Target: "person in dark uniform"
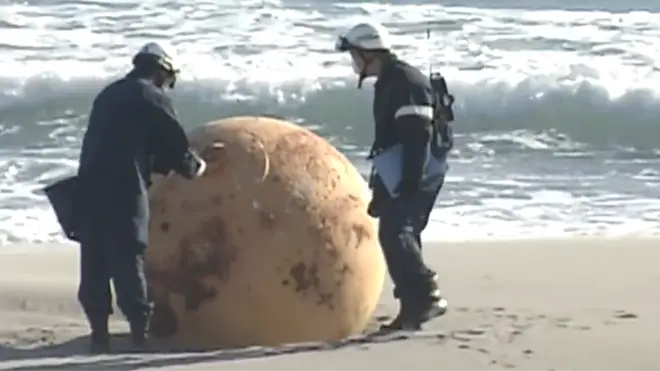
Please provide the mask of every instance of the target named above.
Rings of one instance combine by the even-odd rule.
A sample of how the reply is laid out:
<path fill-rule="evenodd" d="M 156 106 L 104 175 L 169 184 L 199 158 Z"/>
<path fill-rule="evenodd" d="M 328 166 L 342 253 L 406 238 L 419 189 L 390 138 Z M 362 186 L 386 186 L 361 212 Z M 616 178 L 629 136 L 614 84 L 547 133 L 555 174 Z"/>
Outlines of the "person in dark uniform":
<path fill-rule="evenodd" d="M 385 330 L 419 329 L 422 324 L 445 313 L 448 303 L 440 294 L 437 284 L 437 275 L 423 260 L 421 249 L 421 233 L 425 228 L 437 196 L 442 186 L 447 167 L 446 160 L 453 141 L 449 125 L 442 113 L 446 106 L 428 77 L 416 68 L 397 58 L 391 51 L 390 35 L 381 24 L 365 22 L 355 26 L 337 39 L 336 50 L 350 53 L 354 72 L 359 75 L 359 88 L 366 77 L 376 77 L 373 107 L 375 126 L 375 136 L 370 159 L 399 145 L 401 149 L 399 157 L 401 177 L 393 192 L 389 192 L 375 165 L 370 181 L 373 194 L 368 211 L 370 215 L 380 219 L 379 238 L 395 288 L 394 295 L 400 302 L 400 312 L 392 322 L 383 326 Z M 425 172 L 430 159 L 444 169 L 428 181 Z"/>
<path fill-rule="evenodd" d="M 145 345 L 151 310 L 151 305 L 147 295 L 144 267 L 144 255 L 147 244 L 149 217 L 148 190 L 152 172 L 167 174 L 172 170 L 190 179 L 202 175 L 206 166 L 203 160 L 190 151 L 187 137 L 178 120 L 165 90 L 174 87 L 179 70 L 171 50 L 162 43 L 145 44 L 134 57 L 132 71 L 123 78 L 110 84 L 94 100 L 82 146 L 76 186 L 80 213 L 77 239 L 81 243 L 79 300 L 91 326 L 91 351 L 97 353 L 110 351 L 108 321 L 112 311 L 111 280 L 114 287 L 119 307 L 128 320 L 134 344 L 140 347 Z"/>

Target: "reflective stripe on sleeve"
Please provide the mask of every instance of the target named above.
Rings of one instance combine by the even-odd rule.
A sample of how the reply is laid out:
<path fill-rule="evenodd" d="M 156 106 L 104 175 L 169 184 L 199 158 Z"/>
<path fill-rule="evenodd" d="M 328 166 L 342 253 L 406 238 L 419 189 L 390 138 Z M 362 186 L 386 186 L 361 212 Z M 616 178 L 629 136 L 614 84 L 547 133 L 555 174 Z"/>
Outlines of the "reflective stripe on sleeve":
<path fill-rule="evenodd" d="M 433 120 L 433 109 L 431 106 L 421 105 L 408 105 L 400 107 L 395 114 L 395 119 L 403 116 L 419 116 L 425 119 Z"/>

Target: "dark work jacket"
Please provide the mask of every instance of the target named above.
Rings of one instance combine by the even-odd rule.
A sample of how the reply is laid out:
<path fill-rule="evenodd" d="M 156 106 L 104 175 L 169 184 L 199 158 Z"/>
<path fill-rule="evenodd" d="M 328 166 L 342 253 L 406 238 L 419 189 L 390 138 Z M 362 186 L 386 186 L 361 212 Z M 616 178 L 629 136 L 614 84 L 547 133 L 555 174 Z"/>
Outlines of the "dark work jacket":
<path fill-rule="evenodd" d="M 373 104 L 373 112 L 375 124 L 375 136 L 372 148 L 372 156 L 379 152 L 399 143 L 403 145 L 402 177 L 405 182 L 416 184 L 421 180 L 427 159 L 429 144 L 433 153 L 443 161 L 446 161 L 447 151 L 440 150 L 440 144 L 442 140 L 434 123 L 436 100 L 436 95 L 427 76 L 418 69 L 398 59 L 394 55 L 383 67 L 376 81 Z M 374 198 L 387 194 L 376 175 L 372 180 L 372 188 L 374 188 Z"/>
<path fill-rule="evenodd" d="M 88 127 L 83 139 L 78 175 L 78 185 L 81 217 L 85 225 L 80 228 L 91 238 L 112 238 L 126 244 L 140 243 L 145 245 L 148 241 L 149 211 L 148 194 L 151 172 L 167 174 L 171 169 L 189 176 L 189 168 L 184 165 L 189 145 L 186 135 L 177 118 L 169 97 L 149 80 L 140 78 L 134 70 L 123 78 L 109 85 L 95 98 L 90 115 Z"/>

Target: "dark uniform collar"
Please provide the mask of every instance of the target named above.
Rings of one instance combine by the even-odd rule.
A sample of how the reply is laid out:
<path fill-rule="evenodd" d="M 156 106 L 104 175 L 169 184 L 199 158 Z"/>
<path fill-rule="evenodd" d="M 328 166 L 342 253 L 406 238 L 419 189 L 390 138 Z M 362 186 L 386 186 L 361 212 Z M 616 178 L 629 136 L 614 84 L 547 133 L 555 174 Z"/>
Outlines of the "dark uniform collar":
<path fill-rule="evenodd" d="M 376 83 L 378 83 L 382 78 L 387 76 L 390 70 L 396 65 L 399 60 L 395 54 L 391 53 L 390 53 L 387 59 L 384 60 L 383 64 L 379 73 L 377 77 Z"/>
<path fill-rule="evenodd" d="M 139 79 L 143 79 L 147 77 L 147 75 L 143 72 L 145 71 L 135 68 L 134 68 L 125 76 L 128 78 Z"/>
<path fill-rule="evenodd" d="M 150 78 L 150 72 L 143 69 L 137 68 L 133 68 L 126 76 L 126 78 L 132 79 L 145 80 L 151 82 L 152 82 Z"/>
<path fill-rule="evenodd" d="M 152 79 L 149 78 L 149 74 L 145 71 L 137 68 L 133 68 L 125 77 L 127 79 L 141 80 L 147 83 L 152 85 L 156 88 L 161 90 L 163 89 L 157 86 L 153 83 Z"/>

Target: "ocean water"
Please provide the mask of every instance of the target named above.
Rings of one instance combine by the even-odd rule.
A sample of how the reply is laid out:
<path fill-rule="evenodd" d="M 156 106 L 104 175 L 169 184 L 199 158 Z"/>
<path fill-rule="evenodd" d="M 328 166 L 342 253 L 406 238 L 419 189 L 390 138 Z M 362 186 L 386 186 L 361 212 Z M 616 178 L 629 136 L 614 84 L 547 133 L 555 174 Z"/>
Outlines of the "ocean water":
<path fill-rule="evenodd" d="M 0 243 L 62 241 L 57 222 L 39 188 L 74 171 L 91 101 L 105 83 L 127 71 L 131 56 L 144 41 L 169 39 L 177 48 L 184 66 L 182 80 L 173 94 L 178 113 L 189 130 L 216 118 L 240 114 L 271 114 L 283 116 L 316 130 L 343 151 L 365 173 L 369 167 L 364 158 L 372 139 L 371 84 L 357 91 L 347 55 L 333 52 L 335 34 L 366 16 L 377 19 L 393 31 L 399 56 L 422 68 L 442 71 L 457 99 L 455 128 L 457 138 L 448 179 L 424 238 L 447 240 L 577 235 L 650 235 L 660 231 L 660 69 L 660 2 L 648 0 L 615 1 L 611 0 L 477 0 L 368 2 L 319 0 L 212 0 L 34 0 L 20 1 L 4 0 L 0 2 L 0 164 Z M 427 40 L 425 29 L 431 28 L 431 38 Z"/>

